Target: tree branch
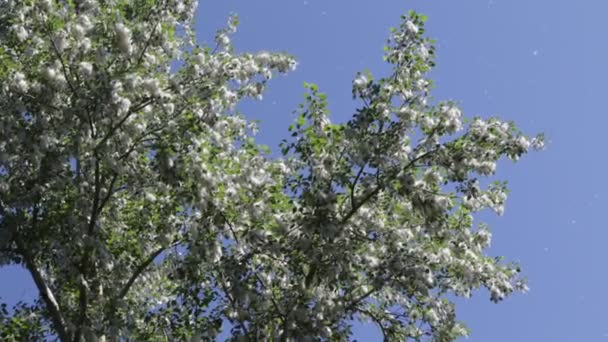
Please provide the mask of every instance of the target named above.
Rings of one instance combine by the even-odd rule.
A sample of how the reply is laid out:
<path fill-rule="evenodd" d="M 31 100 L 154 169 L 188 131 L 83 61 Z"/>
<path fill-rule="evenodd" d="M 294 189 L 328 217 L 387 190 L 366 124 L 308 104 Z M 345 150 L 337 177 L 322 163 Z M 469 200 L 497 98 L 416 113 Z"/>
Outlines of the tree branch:
<path fill-rule="evenodd" d="M 382 186 L 378 183 L 375 188 L 369 192 L 358 201 L 344 217 L 341 221 L 342 224 L 346 223 L 358 210 L 361 207 L 366 203 L 382 189 Z M 428 156 L 438 150 L 434 149 L 436 150 L 431 150 L 420 155 L 415 158 L 408 163 L 402 170 L 406 170 L 409 168 L 414 166 L 416 162 Z"/>
<path fill-rule="evenodd" d="M 61 341 L 65 342 L 69 341 L 69 333 L 67 330 L 67 326 L 66 321 L 61 312 L 60 307 L 51 290 L 47 285 L 41 272 L 35 264 L 34 258 L 29 252 L 23 242 L 16 238 L 16 242 L 19 252 L 23 257 L 26 267 L 30 273 L 49 312 L 53 326 L 57 333 Z M 33 219 L 36 220 L 37 213 L 37 209 L 35 209 L 36 212 Z"/>
<path fill-rule="evenodd" d="M 365 162 L 360 168 L 360 169 L 351 185 L 350 186 L 351 193 L 350 195 L 351 203 L 351 207 L 355 207 L 355 191 L 358 181 L 360 178 L 367 164 L 367 162 Z"/>
<path fill-rule="evenodd" d="M 136 268 L 134 272 L 129 279 L 118 295 L 115 299 L 115 301 L 121 300 L 128 292 L 134 283 L 137 279 L 146 269 L 160 254 L 166 250 L 176 246 L 182 242 L 178 241 L 166 246 L 162 247 L 153 252 L 147 259 L 138 266 Z"/>
<path fill-rule="evenodd" d="M 358 311 L 372 319 L 380 329 L 382 333 L 383 337 L 383 341 L 389 341 L 388 337 L 389 335 L 387 329 L 384 327 L 382 318 L 381 318 L 376 315 L 371 311 L 360 308 L 359 307 Z"/>
<path fill-rule="evenodd" d="M 152 102 L 152 98 L 145 98 L 142 102 L 136 106 L 132 106 L 125 115 L 115 126 L 111 127 L 107 134 L 99 141 L 94 148 L 95 151 L 99 150 L 99 149 L 106 141 L 110 139 L 115 132 L 126 122 L 131 115 L 140 110 L 144 108 Z"/>
<path fill-rule="evenodd" d="M 87 279 L 89 275 L 89 265 L 91 261 L 91 250 L 86 245 L 86 239 L 93 234 L 98 215 L 100 211 L 99 205 L 101 189 L 101 185 L 103 181 L 101 174 L 99 158 L 95 152 L 94 188 L 93 200 L 92 202 L 90 218 L 87 231 L 84 235 L 85 237 L 85 251 L 80 266 L 80 273 L 81 278 L 79 282 L 79 317 L 77 329 L 73 337 L 73 342 L 79 342 L 83 331 L 83 326 L 87 321 L 88 293 Z"/>
<path fill-rule="evenodd" d="M 154 35 L 156 30 L 156 26 L 158 25 L 159 20 L 156 20 L 153 27 L 151 32 L 145 43 L 144 47 L 141 52 L 136 63 L 139 66 L 141 63 L 145 54 L 146 50 L 147 50 Z M 151 17 L 154 13 L 154 9 L 151 9 L 145 20 L 145 22 L 149 22 Z"/>

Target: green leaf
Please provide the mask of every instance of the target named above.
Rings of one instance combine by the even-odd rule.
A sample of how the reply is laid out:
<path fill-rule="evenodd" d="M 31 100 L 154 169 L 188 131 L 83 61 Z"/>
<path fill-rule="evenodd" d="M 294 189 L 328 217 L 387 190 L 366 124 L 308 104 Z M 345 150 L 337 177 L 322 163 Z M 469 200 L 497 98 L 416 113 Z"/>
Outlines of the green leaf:
<path fill-rule="evenodd" d="M 299 116 L 297 120 L 297 124 L 300 126 L 304 126 L 306 123 L 306 119 L 304 115 L 302 114 L 300 115 Z"/>

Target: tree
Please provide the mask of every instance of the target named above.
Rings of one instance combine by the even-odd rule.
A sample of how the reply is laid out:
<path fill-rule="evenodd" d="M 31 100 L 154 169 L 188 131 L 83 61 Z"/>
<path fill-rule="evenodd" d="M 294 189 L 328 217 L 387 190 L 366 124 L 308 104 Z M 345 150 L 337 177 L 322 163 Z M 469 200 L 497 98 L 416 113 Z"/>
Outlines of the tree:
<path fill-rule="evenodd" d="M 492 236 L 486 226 L 473 223 L 473 213 L 489 207 L 501 215 L 507 194 L 506 184 L 478 180 L 494 174 L 497 161 L 504 156 L 516 160 L 533 147 L 542 148 L 542 137 L 528 138 L 513 125 L 495 118 L 465 120 L 455 102 L 428 103 L 431 82 L 425 75 L 433 67 L 434 43 L 424 36 L 424 16 L 411 11 L 392 32 L 384 56 L 393 73 L 375 81 L 370 73 L 359 73 L 353 81 L 353 97 L 361 105 L 347 123 L 330 123 L 325 96 L 316 85 L 308 84 L 305 103 L 299 106 L 290 137 L 281 143 L 282 157 L 273 156 L 254 140 L 256 125 L 237 113 L 235 106 L 244 97 L 261 98 L 266 84 L 275 72 L 285 73 L 297 65 L 291 56 L 268 52 L 235 54 L 229 40 L 239 22 L 235 16 L 215 37 L 216 46 L 196 45 L 193 22 L 196 0 L 3 0 L 0 9 L 0 263 L 24 265 L 39 290 L 39 301 L 0 311 L 0 335 L 4 341 L 56 338 L 62 341 L 211 341 L 228 320 L 234 340 L 347 340 L 353 319 L 375 322 L 388 340 L 451 340 L 467 333 L 446 294 L 468 296 L 477 288 L 486 287 L 497 302 L 514 291 L 527 289 L 517 267 L 484 254 Z"/>

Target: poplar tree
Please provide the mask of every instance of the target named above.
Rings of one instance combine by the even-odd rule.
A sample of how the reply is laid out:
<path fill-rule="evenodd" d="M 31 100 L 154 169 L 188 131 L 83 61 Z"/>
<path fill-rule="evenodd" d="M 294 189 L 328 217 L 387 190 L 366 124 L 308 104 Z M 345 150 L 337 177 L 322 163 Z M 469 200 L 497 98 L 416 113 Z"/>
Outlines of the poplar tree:
<path fill-rule="evenodd" d="M 488 207 L 502 215 L 507 195 L 506 182 L 492 181 L 498 160 L 504 157 L 516 160 L 530 149 L 543 147 L 542 136 L 532 138 L 522 134 L 513 123 L 494 118 L 464 118 L 456 103 L 429 101 L 435 47 L 424 33 L 425 16 L 411 11 L 390 34 L 384 57 L 393 69 L 387 76 L 374 78 L 369 72 L 356 74 L 351 90 L 358 107 L 347 122 L 331 123 L 326 97 L 316 85 L 307 84 L 307 95 L 276 156 L 254 141 L 257 126 L 235 109 L 243 98 L 261 98 L 268 80 L 297 66 L 290 55 L 268 52 L 236 53 L 230 42 L 239 21 L 234 15 L 210 47 L 197 42 L 193 25 L 197 4 L 196 0 L 0 0 L 0 265 L 20 264 L 28 270 L 39 292 L 36 302 L 0 307 L 0 338 L 4 341 L 213 341 L 226 324 L 234 341 L 311 341 L 348 340 L 355 320 L 374 322 L 387 340 L 449 341 L 468 333 L 455 314 L 453 295 L 468 297 L 478 288 L 487 288 L 494 302 L 526 287 L 518 266 L 485 254 L 492 236 L 488 227 L 474 220 L 475 213 Z"/>

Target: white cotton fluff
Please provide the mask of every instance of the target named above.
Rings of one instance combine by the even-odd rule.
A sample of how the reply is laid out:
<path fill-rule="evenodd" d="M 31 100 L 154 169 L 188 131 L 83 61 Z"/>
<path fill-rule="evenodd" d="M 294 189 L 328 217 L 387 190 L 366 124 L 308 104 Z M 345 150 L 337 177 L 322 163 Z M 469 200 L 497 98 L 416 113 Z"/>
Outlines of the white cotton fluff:
<path fill-rule="evenodd" d="M 119 23 L 115 25 L 116 36 L 118 41 L 117 43 L 118 47 L 123 53 L 128 54 L 132 53 L 131 37 L 131 33 L 130 29 L 123 24 Z"/>

